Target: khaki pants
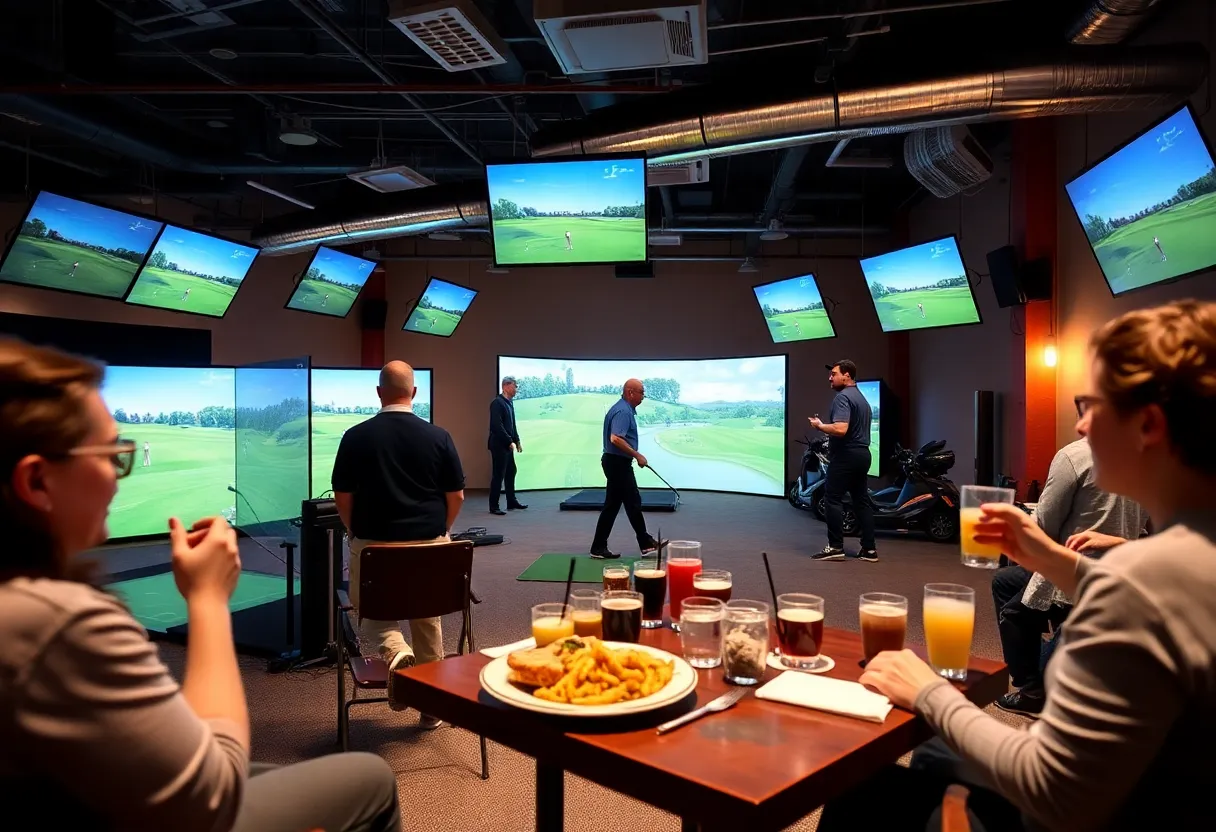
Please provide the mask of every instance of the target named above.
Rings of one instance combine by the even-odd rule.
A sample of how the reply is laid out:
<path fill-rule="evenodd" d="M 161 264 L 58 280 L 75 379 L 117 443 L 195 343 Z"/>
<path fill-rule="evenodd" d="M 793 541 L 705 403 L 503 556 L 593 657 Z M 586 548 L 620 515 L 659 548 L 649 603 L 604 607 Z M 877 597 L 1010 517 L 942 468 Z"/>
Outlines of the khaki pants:
<path fill-rule="evenodd" d="M 409 620 L 413 648 L 405 641 L 400 622 L 367 619 L 360 616 L 358 631 L 361 651 L 365 645 L 376 645 L 379 657 L 391 666 L 401 653 L 415 656 L 417 664 L 442 660 L 445 655 L 440 617 Z M 364 548 L 370 545 L 396 545 L 400 546 L 425 545 L 451 542 L 447 534 L 431 540 L 383 543 L 378 541 L 366 541 L 353 537 L 348 538 L 351 555 L 349 573 L 349 593 L 353 606 L 359 607 L 359 580 L 360 556 Z"/>

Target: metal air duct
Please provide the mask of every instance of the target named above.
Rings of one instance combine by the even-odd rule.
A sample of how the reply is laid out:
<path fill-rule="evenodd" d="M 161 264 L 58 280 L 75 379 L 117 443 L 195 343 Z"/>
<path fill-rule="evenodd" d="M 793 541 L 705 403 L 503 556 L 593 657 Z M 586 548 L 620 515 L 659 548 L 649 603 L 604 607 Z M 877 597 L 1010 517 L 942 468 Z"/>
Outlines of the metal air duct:
<path fill-rule="evenodd" d="M 1147 19 L 1156 9 L 1161 0 L 1093 0 L 1073 24 L 1068 33 L 1068 39 L 1071 43 L 1081 45 L 1107 45 L 1120 43 L 1128 39 Z"/>

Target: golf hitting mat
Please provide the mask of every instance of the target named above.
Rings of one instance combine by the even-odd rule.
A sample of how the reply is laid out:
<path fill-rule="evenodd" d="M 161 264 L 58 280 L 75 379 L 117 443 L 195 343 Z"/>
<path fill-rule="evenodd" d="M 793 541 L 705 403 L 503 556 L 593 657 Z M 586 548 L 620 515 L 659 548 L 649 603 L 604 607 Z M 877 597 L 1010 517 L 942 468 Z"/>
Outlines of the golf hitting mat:
<path fill-rule="evenodd" d="M 572 558 L 576 563 L 573 581 L 577 583 L 602 583 L 604 565 L 615 565 L 630 568 L 640 556 L 625 556 L 614 559 L 593 559 L 587 554 L 545 553 L 535 560 L 517 577 L 516 581 L 555 582 L 565 583 Z"/>
<path fill-rule="evenodd" d="M 559 508 L 563 511 L 600 511 L 604 508 L 606 489 L 584 489 L 560 503 Z M 674 491 L 659 489 L 643 489 L 641 493 L 643 511 L 675 512 L 679 504 L 679 497 Z"/>

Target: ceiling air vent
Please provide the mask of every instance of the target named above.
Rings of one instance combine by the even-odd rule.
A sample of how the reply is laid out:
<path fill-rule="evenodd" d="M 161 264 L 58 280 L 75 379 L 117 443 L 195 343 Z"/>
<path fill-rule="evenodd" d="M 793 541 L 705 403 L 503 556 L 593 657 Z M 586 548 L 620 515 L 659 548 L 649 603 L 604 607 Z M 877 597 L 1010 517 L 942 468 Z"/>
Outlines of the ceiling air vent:
<path fill-rule="evenodd" d="M 434 182 L 406 166 L 401 165 L 390 167 L 374 167 L 368 170 L 350 173 L 346 174 L 349 178 L 371 189 L 381 193 L 390 193 L 433 186 Z"/>
<path fill-rule="evenodd" d="M 904 160 L 910 174 L 928 190 L 939 198 L 951 197 L 975 187 L 988 180 L 993 174 L 993 161 L 964 125 L 929 128 L 909 134 L 904 141 Z"/>
<path fill-rule="evenodd" d="M 466 71 L 505 63 L 507 47 L 473 3 L 463 0 L 446 0 L 437 3 L 417 4 L 395 0 L 389 7 L 389 21 L 449 72 Z"/>
<path fill-rule="evenodd" d="M 693 184 L 701 184 L 709 181 L 710 167 L 710 160 L 704 158 L 688 162 L 657 166 L 647 166 L 647 183 L 649 187 L 660 187 Z"/>
<path fill-rule="evenodd" d="M 707 63 L 706 6 L 704 2 L 659 2 L 640 0 L 581 0 L 534 0 L 534 15 L 536 22 L 563 71 L 570 74 L 684 66 Z"/>

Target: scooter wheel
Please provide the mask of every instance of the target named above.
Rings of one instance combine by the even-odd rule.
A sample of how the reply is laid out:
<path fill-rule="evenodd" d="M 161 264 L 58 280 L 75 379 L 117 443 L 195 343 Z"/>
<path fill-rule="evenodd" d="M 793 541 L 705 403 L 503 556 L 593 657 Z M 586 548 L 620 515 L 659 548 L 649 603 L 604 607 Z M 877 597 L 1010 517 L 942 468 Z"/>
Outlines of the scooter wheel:
<path fill-rule="evenodd" d="M 789 485 L 787 492 L 787 499 L 791 506 L 802 511 L 810 511 L 812 510 L 801 498 L 799 494 L 799 488 L 796 480 Z"/>
<path fill-rule="evenodd" d="M 957 539 L 959 531 L 959 518 L 957 512 L 939 506 L 926 519 L 924 528 L 928 536 L 937 543 L 951 543 Z"/>

